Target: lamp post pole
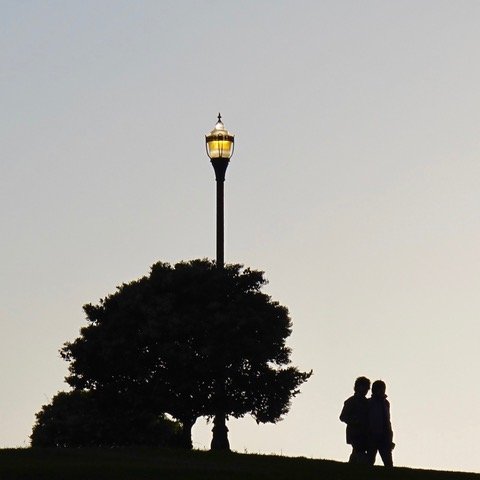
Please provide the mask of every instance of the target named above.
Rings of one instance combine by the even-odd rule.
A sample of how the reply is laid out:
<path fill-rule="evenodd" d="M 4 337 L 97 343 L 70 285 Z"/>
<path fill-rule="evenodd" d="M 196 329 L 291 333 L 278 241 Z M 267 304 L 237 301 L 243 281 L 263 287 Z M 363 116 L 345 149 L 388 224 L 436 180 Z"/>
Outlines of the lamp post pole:
<path fill-rule="evenodd" d="M 214 128 L 206 138 L 206 143 L 207 153 L 210 158 L 215 172 L 216 182 L 216 265 L 218 269 L 224 269 L 224 187 L 225 175 L 230 159 L 233 154 L 234 144 L 234 136 L 226 130 L 219 113 L 217 122 Z M 230 450 L 228 438 L 228 429 L 226 425 L 226 413 L 221 406 L 225 398 L 225 380 L 217 379 L 216 392 L 217 402 L 219 406 L 214 418 L 213 435 L 211 445 L 211 450 Z"/>
<path fill-rule="evenodd" d="M 206 143 L 207 153 L 210 158 L 215 172 L 216 182 L 216 204 L 217 208 L 216 229 L 216 257 L 217 267 L 221 269 L 224 267 L 224 187 L 225 175 L 230 159 L 233 154 L 234 142 L 234 136 L 226 130 L 219 114 L 217 123 L 209 135 L 206 136 Z"/>
<path fill-rule="evenodd" d="M 223 269 L 224 265 L 224 189 L 225 173 L 230 159 L 219 158 L 211 162 L 214 168 L 216 177 L 216 261 L 218 269 Z"/>

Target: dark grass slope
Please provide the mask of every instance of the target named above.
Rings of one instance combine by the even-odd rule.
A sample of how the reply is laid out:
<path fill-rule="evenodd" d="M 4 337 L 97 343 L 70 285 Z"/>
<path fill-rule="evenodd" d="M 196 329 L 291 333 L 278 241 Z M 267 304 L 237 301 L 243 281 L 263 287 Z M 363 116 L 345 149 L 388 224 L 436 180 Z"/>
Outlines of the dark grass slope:
<path fill-rule="evenodd" d="M 147 479 L 170 480 L 282 480 L 290 479 L 311 480 L 448 480 L 452 479 L 467 480 L 480 480 L 480 474 L 418 470 L 402 468 L 386 469 L 382 467 L 360 467 L 332 461 L 264 455 L 252 455 L 231 453 L 223 454 L 198 451 L 165 450 L 153 449 L 126 448 L 124 449 L 16 449 L 0 450 L 0 480 L 124 480 L 140 480 Z"/>

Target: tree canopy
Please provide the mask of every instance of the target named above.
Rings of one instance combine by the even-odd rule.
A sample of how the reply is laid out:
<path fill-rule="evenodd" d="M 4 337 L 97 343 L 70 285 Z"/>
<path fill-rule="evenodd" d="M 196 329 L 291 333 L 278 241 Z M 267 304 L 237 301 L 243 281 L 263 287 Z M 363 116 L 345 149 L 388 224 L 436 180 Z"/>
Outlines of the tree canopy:
<path fill-rule="evenodd" d="M 299 387 L 312 374 L 300 371 L 290 364 L 290 349 L 284 344 L 291 332 L 292 325 L 287 309 L 260 290 L 267 282 L 262 272 L 245 268 L 241 265 L 227 265 L 221 270 L 210 260 L 195 260 L 172 265 L 160 262 L 153 265 L 149 275 L 118 287 L 116 292 L 103 299 L 96 305 L 89 304 L 84 307 L 88 323 L 74 342 L 65 344 L 60 354 L 70 363 L 67 381 L 75 390 L 96 392 L 106 398 L 134 398 L 138 409 L 160 414 L 166 412 L 183 424 L 184 445 L 191 446 L 191 428 L 198 417 L 241 417 L 249 413 L 259 422 L 277 422 L 289 409 L 291 399 L 299 392 Z"/>
<path fill-rule="evenodd" d="M 48 405 L 44 405 L 36 415 L 36 421 L 30 438 L 32 447 L 92 447 L 105 446 L 109 447 L 120 446 L 151 446 L 174 447 L 179 445 L 181 440 L 179 425 L 161 415 L 157 415 L 144 410 L 139 410 L 125 398 L 119 402 L 109 402 L 105 404 L 93 392 L 79 391 L 59 392 Z"/>

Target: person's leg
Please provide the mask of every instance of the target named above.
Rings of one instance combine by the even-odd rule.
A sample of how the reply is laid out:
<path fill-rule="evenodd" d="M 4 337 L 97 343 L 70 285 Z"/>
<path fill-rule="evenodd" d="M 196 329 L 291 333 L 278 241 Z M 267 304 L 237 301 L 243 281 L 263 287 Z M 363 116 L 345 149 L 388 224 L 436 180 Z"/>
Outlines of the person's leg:
<path fill-rule="evenodd" d="M 379 452 L 383 462 L 384 466 L 389 467 L 393 467 L 393 465 L 392 450 L 390 446 L 382 446 L 379 448 Z"/>
<path fill-rule="evenodd" d="M 352 446 L 352 451 L 349 458 L 349 463 L 353 464 L 357 463 L 356 460 L 356 452 L 354 448 Z"/>
<path fill-rule="evenodd" d="M 368 458 L 367 449 L 368 451 L 368 445 L 367 441 L 361 441 L 359 445 L 358 455 L 359 463 L 365 465 L 369 463 Z"/>
<path fill-rule="evenodd" d="M 377 445 L 373 442 L 370 442 L 366 453 L 366 463 L 370 465 L 374 465 L 375 463 L 376 456 L 378 449 Z"/>
<path fill-rule="evenodd" d="M 360 444 L 353 444 L 352 447 L 352 452 L 349 459 L 349 463 L 358 464 L 365 464 L 366 462 L 366 450 L 365 446 L 359 443 Z"/>

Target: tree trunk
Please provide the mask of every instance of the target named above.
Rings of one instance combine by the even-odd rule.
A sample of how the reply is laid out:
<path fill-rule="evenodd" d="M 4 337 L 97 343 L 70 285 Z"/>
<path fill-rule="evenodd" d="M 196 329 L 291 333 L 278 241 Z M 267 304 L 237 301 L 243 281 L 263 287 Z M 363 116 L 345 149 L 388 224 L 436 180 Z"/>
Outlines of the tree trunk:
<path fill-rule="evenodd" d="M 226 425 L 226 421 L 225 414 L 221 413 L 216 413 L 215 417 L 213 422 L 214 426 L 212 430 L 213 434 L 211 445 L 211 450 L 217 450 L 230 451 L 230 447 L 228 437 L 228 429 Z"/>
<path fill-rule="evenodd" d="M 181 433 L 180 444 L 181 448 L 189 449 L 193 448 L 192 438 L 191 431 L 192 433 L 192 428 L 196 420 L 197 419 L 181 419 L 182 428 Z"/>

